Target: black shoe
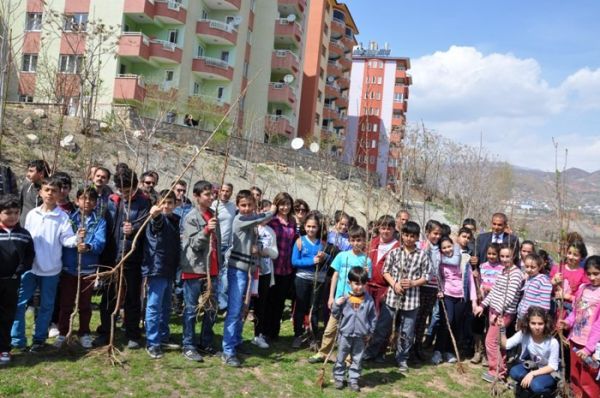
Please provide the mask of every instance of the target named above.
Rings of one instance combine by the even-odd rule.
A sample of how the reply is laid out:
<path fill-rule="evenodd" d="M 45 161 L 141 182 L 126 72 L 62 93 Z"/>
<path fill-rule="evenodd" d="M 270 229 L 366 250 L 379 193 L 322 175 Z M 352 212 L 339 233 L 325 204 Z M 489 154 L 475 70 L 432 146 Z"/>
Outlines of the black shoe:
<path fill-rule="evenodd" d="M 212 346 L 201 347 L 203 346 L 198 346 L 198 350 L 203 354 L 209 356 L 213 356 L 215 355 L 220 352 Z"/>
<path fill-rule="evenodd" d="M 243 345 L 243 343 L 236 346 L 236 352 L 239 354 L 246 355 L 250 355 L 250 351 Z"/>
<path fill-rule="evenodd" d="M 38 353 L 43 352 L 47 345 L 43 342 L 41 343 L 36 343 L 34 342 L 31 346 L 29 350 L 30 353 Z"/>
<path fill-rule="evenodd" d="M 237 368 L 241 367 L 241 363 L 238 358 L 234 355 L 229 356 L 225 356 L 224 353 L 221 357 L 223 363 L 228 366 Z"/>
<path fill-rule="evenodd" d="M 141 345 L 139 341 L 131 339 L 132 340 L 129 340 L 127 344 L 127 348 L 132 350 L 136 350 L 141 348 Z"/>
<path fill-rule="evenodd" d="M 194 349 L 188 348 L 190 349 L 184 349 L 183 354 L 183 356 L 187 359 L 191 361 L 199 362 L 203 362 L 204 361 L 202 356 Z"/>
<path fill-rule="evenodd" d="M 160 347 L 161 346 L 151 346 L 146 348 L 146 351 L 151 358 L 154 359 L 159 359 L 163 357 L 163 353 Z"/>
<path fill-rule="evenodd" d="M 100 333 L 92 342 L 92 346 L 95 347 L 101 347 L 106 345 L 109 343 L 109 339 L 107 335 L 101 334 Z"/>

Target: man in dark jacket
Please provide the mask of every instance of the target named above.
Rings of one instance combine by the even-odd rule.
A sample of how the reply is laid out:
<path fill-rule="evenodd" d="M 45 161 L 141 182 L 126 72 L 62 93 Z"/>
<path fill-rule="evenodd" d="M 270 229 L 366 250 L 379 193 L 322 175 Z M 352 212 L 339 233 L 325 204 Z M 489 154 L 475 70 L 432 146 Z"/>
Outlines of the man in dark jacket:
<path fill-rule="evenodd" d="M 136 174 L 129 169 L 124 169 L 113 176 L 115 186 L 121 193 L 110 195 L 105 216 L 107 223 L 107 237 L 105 249 L 101 257 L 102 264 L 115 267 L 131 251 L 133 239 L 148 216 L 150 205 L 149 199 L 137 189 L 138 183 Z M 141 289 L 142 281 L 141 266 L 143 258 L 143 239 L 138 239 L 134 250 L 124 263 L 124 284 L 125 298 L 124 302 L 125 318 L 125 331 L 128 342 L 128 348 L 133 349 L 140 348 L 141 332 L 140 328 L 141 312 Z M 100 306 L 101 324 L 98 328 L 99 335 L 94 341 L 95 347 L 107 344 L 109 339 L 111 323 L 111 315 L 115 307 L 117 291 L 116 286 L 112 285 L 105 287 Z"/>
<path fill-rule="evenodd" d="M 505 244 L 513 249 L 514 264 L 519 264 L 519 253 L 520 249 L 519 238 L 514 234 L 507 232 L 508 220 L 507 216 L 503 213 L 494 213 L 492 219 L 491 232 L 481 233 L 476 240 L 476 254 L 479 265 L 487 261 L 487 249 L 491 243 Z"/>

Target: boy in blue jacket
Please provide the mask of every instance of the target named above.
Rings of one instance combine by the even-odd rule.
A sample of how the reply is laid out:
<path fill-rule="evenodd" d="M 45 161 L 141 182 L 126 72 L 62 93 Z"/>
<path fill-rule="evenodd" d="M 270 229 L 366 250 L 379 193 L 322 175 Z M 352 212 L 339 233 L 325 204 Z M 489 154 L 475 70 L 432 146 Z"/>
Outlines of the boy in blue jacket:
<path fill-rule="evenodd" d="M 163 355 L 161 345 L 168 345 L 169 335 L 169 321 L 171 310 L 171 288 L 180 259 L 181 243 L 179 226 L 180 222 L 179 216 L 173 213 L 176 198 L 174 192 L 167 190 L 162 190 L 159 195 L 158 202 L 162 201 L 161 206 L 155 205 L 150 210 L 151 220 L 145 231 L 144 260 L 142 266 L 142 275 L 146 277 L 147 289 L 147 300 L 145 320 L 146 330 L 147 353 L 153 359 L 160 359 Z"/>
<path fill-rule="evenodd" d="M 79 209 L 70 214 L 70 219 L 73 231 L 78 231 L 81 227 L 85 232 L 85 236 L 76 248 L 64 247 L 62 256 L 63 266 L 59 284 L 60 290 L 59 334 L 55 341 L 54 346 L 60 348 L 64 342 L 69 329 L 70 317 L 74 307 L 77 290 L 78 278 L 80 285 L 80 290 L 78 307 L 79 311 L 79 329 L 78 334 L 81 347 L 88 349 L 92 347 L 92 340 L 90 329 L 90 322 L 92 314 L 91 298 L 93 293 L 94 279 L 85 279 L 86 276 L 95 273 L 98 266 L 99 257 L 104 248 L 106 240 L 106 221 L 98 215 L 95 211 L 99 196 L 96 190 L 88 187 L 77 190 L 77 204 Z M 81 256 L 81 264 L 79 264 L 79 256 Z"/>
<path fill-rule="evenodd" d="M 368 341 L 375 330 L 376 322 L 375 304 L 372 298 L 365 290 L 365 286 L 369 278 L 367 271 L 362 267 L 352 267 L 348 273 L 348 279 L 351 288 L 349 294 L 343 296 L 334 301 L 332 308 L 332 316 L 338 319 L 339 334 L 338 341 L 338 354 L 333 370 L 336 389 L 342 389 L 344 385 L 344 380 L 346 369 L 346 358 L 350 355 L 352 361 L 348 373 L 348 381 L 351 391 L 359 392 L 360 388 L 358 383 L 361 373 L 362 361 Z"/>

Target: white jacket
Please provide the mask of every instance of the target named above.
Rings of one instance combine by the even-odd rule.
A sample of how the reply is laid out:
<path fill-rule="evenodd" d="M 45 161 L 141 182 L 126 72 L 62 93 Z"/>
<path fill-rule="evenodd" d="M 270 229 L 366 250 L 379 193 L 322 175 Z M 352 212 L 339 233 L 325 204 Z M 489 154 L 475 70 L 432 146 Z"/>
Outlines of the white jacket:
<path fill-rule="evenodd" d="M 51 211 L 44 212 L 40 206 L 31 210 L 27 215 L 24 228 L 29 231 L 33 239 L 35 253 L 35 257 L 32 268 L 32 274 L 40 276 L 53 276 L 59 274 L 62 268 L 62 247 L 76 247 L 77 243 L 77 237 L 73 230 L 68 216 L 63 210 L 58 207 Z"/>

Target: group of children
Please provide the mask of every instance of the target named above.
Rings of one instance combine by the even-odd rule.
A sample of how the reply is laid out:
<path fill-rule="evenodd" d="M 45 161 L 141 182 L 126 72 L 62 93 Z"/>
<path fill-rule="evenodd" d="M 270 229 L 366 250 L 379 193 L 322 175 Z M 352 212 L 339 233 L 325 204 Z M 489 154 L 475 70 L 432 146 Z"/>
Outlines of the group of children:
<path fill-rule="evenodd" d="M 254 320 L 254 345 L 265 350 L 278 340 L 287 298 L 292 298 L 293 348 L 298 350 L 306 342 L 316 353 L 307 362 L 324 364 L 338 345 L 333 374 L 336 388 L 358 391 L 363 361 L 383 362 L 390 348 L 401 373 L 409 372 L 409 361 L 426 361 L 423 350 L 432 347 L 431 364 L 454 363 L 469 355 L 472 363 L 487 366 L 482 378 L 489 382 L 504 381 L 508 375 L 515 380 L 517 396 L 552 396 L 563 373 L 578 396 L 599 397 L 598 367 L 600 342 L 600 256 L 589 256 L 580 237 L 570 237 L 564 260 L 556 264 L 531 241 L 522 241 L 507 231 L 507 217 L 501 213 L 492 215 L 492 231 L 476 235 L 476 221 L 468 218 L 452 239 L 450 228 L 432 219 L 425 224 L 424 235 L 406 211 L 383 216 L 371 223 L 368 232 L 341 209 L 330 219 L 317 211 L 311 211 L 307 203 L 284 192 L 267 201 L 258 187 L 237 191 L 234 201 L 231 183 L 215 188 L 210 182 L 201 180 L 192 185 L 192 201 L 186 199 L 187 183 L 176 181 L 172 190 L 155 191 L 159 176 L 154 172 L 143 173 L 139 182 L 136 173 L 124 164 L 118 165 L 109 188 L 111 172 L 102 166 L 93 169 L 85 186 L 77 190 L 75 203 L 70 203 L 71 178 L 65 173 L 49 173 L 44 161 L 31 161 L 20 197 L 7 192 L 0 199 L 0 364 L 11 362 L 11 348 L 26 348 L 25 313 L 35 293 L 40 294 L 30 352 L 43 351 L 51 323 L 56 322 L 59 330 L 53 345 L 58 348 L 73 341 L 74 333 L 84 349 L 108 344 L 121 307 L 128 349 L 140 348 L 144 331 L 146 352 L 152 359 L 162 358 L 164 349 L 179 347 L 170 337 L 169 325 L 173 307 L 181 303 L 183 331 L 181 346 L 183 356 L 190 361 L 203 361 L 203 356 L 219 354 L 226 366 L 241 367 L 239 356 L 244 320 Z M 100 323 L 93 339 L 90 327 L 93 292 L 100 293 Z M 96 273 L 122 266 L 123 284 L 103 283 Z M 216 349 L 213 328 L 220 309 L 225 313 L 221 348 Z M 72 331 L 75 305 L 79 313 L 78 332 Z M 515 353 L 516 362 L 507 360 L 507 351 Z M 202 323 L 198 339 L 195 332 L 198 319 Z M 320 320 L 326 325 L 320 334 Z M 554 336 L 564 336 L 560 343 Z"/>

